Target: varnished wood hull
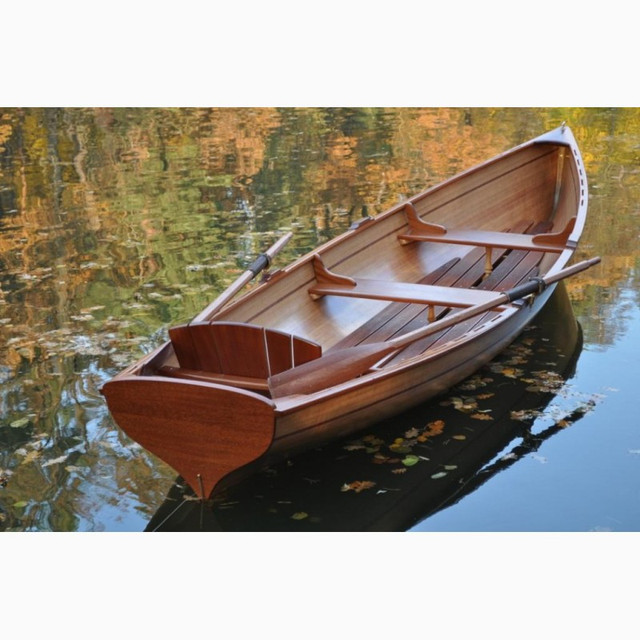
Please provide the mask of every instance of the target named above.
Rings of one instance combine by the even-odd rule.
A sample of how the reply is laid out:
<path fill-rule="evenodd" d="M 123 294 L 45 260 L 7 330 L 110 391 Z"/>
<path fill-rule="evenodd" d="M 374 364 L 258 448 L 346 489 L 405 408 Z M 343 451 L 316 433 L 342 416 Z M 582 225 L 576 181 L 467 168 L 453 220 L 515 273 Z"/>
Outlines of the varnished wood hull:
<path fill-rule="evenodd" d="M 218 323 L 229 323 L 233 330 L 246 325 L 265 327 L 276 336 L 292 334 L 317 343 L 325 353 L 348 345 L 383 340 L 407 332 L 450 309 L 447 305 L 406 299 L 406 292 L 421 288 L 401 284 L 426 282 L 454 289 L 458 301 L 461 289 L 501 290 L 518 284 L 533 274 L 549 274 L 564 268 L 572 257 L 585 222 L 587 203 L 586 179 L 577 147 L 570 131 L 563 127 L 506 153 L 409 200 L 421 221 L 447 226 L 453 239 L 457 230 L 479 230 L 479 246 L 436 239 L 413 241 L 403 203 L 369 220 L 272 275 L 269 280 L 209 318 Z M 162 372 L 181 370 L 177 351 L 170 342 L 108 382 L 102 390 L 116 422 L 128 435 L 172 466 L 203 499 L 209 496 L 218 484 L 238 470 L 341 437 L 433 397 L 468 376 L 506 347 L 538 313 L 554 290 L 552 286 L 541 294 L 474 318 L 425 342 L 418 341 L 359 377 L 306 394 L 269 398 L 265 392 L 234 388 L 239 376 L 229 376 L 229 385 L 207 379 L 171 379 Z M 336 295 L 312 296 L 310 290 L 318 279 L 316 255 L 320 255 L 327 268 L 340 273 Z M 374 278 L 374 288 L 387 281 L 377 299 L 340 296 L 341 283 Z M 557 247 L 536 246 L 530 235 L 538 228 L 550 234 Z M 496 239 L 492 250 L 483 245 L 487 237 Z M 404 298 L 393 295 L 402 288 Z"/>

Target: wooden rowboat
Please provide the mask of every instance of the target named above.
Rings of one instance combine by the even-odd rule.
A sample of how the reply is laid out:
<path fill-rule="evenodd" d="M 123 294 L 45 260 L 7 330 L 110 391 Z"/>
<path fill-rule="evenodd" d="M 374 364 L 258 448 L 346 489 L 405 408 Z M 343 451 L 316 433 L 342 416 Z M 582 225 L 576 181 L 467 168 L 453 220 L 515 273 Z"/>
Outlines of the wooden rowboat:
<path fill-rule="evenodd" d="M 268 263 L 288 237 L 264 254 L 225 292 L 191 322 L 169 329 L 170 341 L 108 381 L 102 390 L 115 421 L 130 437 L 174 468 L 203 500 L 209 497 L 214 489 L 255 466 L 350 433 L 434 397 L 475 371 L 507 346 L 538 313 L 551 294 L 557 281 L 599 262 L 597 258 L 568 267 L 585 224 L 587 208 L 587 181 L 580 153 L 570 129 L 563 125 L 419 194 L 381 214 L 352 225 L 351 229 L 269 276 L 267 280 L 234 301 L 231 297 Z"/>

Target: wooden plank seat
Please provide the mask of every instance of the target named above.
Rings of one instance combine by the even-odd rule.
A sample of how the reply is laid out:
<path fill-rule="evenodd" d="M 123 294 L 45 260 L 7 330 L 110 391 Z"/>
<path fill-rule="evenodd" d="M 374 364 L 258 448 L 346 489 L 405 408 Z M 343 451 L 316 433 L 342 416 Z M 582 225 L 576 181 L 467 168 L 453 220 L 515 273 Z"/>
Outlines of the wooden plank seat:
<path fill-rule="evenodd" d="M 506 232 L 466 229 L 448 229 L 442 225 L 424 221 L 419 217 L 413 204 L 405 203 L 405 213 L 410 232 L 398 234 L 398 239 L 403 244 L 414 242 L 432 242 L 458 244 L 484 247 L 486 255 L 485 273 L 489 274 L 492 269 L 492 249 L 497 248 L 542 252 L 548 252 L 559 253 L 568 247 L 568 239 L 575 225 L 576 217 L 570 219 L 565 227 L 561 232 L 553 233 L 539 233 L 535 235 Z"/>
<path fill-rule="evenodd" d="M 245 323 L 202 321 L 173 327 L 168 332 L 179 366 L 177 367 L 166 365 L 159 369 L 160 374 L 188 379 L 220 383 L 252 390 L 267 391 L 267 377 L 322 356 L 321 346 L 314 342 L 283 332 Z"/>
<path fill-rule="evenodd" d="M 308 289 L 309 293 L 313 299 L 328 295 L 424 304 L 429 307 L 429 320 L 434 321 L 433 308 L 437 305 L 451 307 L 467 307 L 488 302 L 500 296 L 494 292 L 475 289 L 390 281 L 360 278 L 356 279 L 329 271 L 325 266 L 320 256 L 315 254 L 313 262 L 317 282 Z"/>

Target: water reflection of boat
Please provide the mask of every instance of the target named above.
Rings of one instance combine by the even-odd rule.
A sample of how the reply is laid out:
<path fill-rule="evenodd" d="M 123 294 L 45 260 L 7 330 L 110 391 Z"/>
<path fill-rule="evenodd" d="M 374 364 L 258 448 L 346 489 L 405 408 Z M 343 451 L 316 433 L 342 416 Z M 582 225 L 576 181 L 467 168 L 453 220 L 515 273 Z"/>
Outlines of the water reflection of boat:
<path fill-rule="evenodd" d="M 439 398 L 372 427 L 355 440 L 344 439 L 265 469 L 224 491 L 205 504 L 195 499 L 195 495 L 180 479 L 173 485 L 164 502 L 147 526 L 147 531 L 402 531 L 466 496 L 503 469 L 536 450 L 542 443 L 580 418 L 588 407 L 581 405 L 567 410 L 567 416 L 543 416 L 546 427 L 534 434 L 532 425 L 572 375 L 583 343 L 565 288 L 559 286 L 540 314 L 539 323 L 528 331 L 505 352 L 475 374 Z"/>
<path fill-rule="evenodd" d="M 577 146 L 569 128 L 562 126 L 461 174 L 359 225 L 281 270 L 240 299 L 220 308 L 214 302 L 189 324 L 170 329 L 170 341 L 105 384 L 103 391 L 116 422 L 129 436 L 172 466 L 201 498 L 207 498 L 234 474 L 256 461 L 260 464 L 342 437 L 424 401 L 459 382 L 498 354 L 528 325 L 544 305 L 559 278 L 565 277 L 585 223 L 587 207 L 586 178 Z"/>

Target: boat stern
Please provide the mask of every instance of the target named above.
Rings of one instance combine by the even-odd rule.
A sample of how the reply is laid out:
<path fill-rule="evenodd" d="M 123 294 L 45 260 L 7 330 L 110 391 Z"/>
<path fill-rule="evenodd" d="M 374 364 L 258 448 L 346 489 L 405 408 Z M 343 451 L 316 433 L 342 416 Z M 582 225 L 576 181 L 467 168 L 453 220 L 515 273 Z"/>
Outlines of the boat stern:
<path fill-rule="evenodd" d="M 230 473 L 257 459 L 268 450 L 274 438 L 275 421 L 274 402 L 258 394 L 217 384 L 173 379 L 156 376 L 117 376 L 101 388 L 110 411 L 119 427 L 131 438 L 175 469 L 192 488 L 200 498 L 208 499 L 220 481 Z"/>

